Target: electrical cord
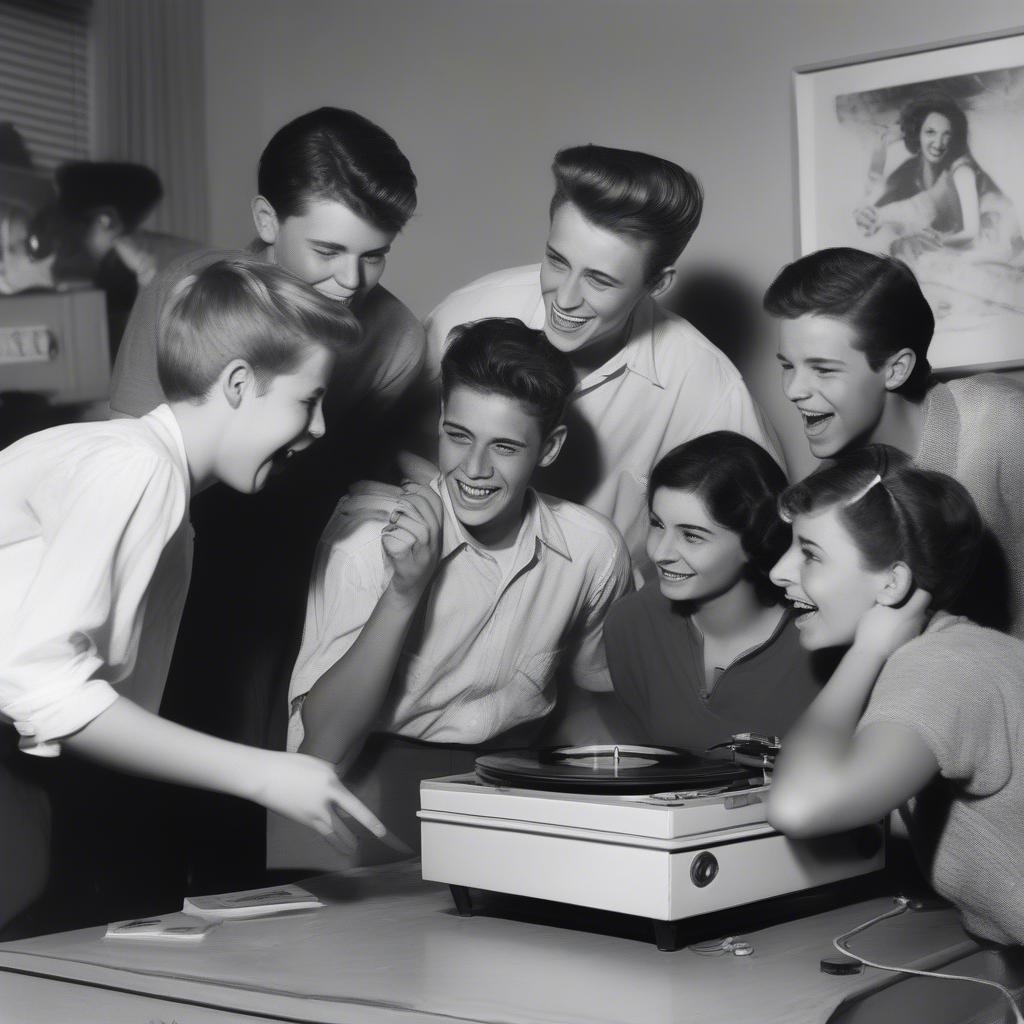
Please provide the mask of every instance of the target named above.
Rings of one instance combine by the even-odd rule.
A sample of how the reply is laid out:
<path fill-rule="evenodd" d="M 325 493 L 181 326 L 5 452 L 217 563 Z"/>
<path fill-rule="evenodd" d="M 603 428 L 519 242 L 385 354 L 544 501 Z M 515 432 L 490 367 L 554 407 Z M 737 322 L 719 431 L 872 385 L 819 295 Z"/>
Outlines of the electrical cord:
<path fill-rule="evenodd" d="M 687 948 L 699 956 L 719 956 L 729 953 L 741 957 L 751 955 L 754 951 L 751 943 L 739 940 L 732 936 L 728 936 L 721 939 L 692 944 Z"/>
<path fill-rule="evenodd" d="M 1010 990 L 1000 983 L 991 980 L 968 976 L 943 973 L 883 964 L 869 960 L 852 951 L 847 944 L 851 938 L 883 920 L 900 915 L 909 909 L 910 902 L 906 897 L 898 896 L 894 899 L 896 906 L 892 909 L 881 914 L 833 939 L 833 945 L 840 953 L 851 957 L 866 966 L 889 972 L 941 979 L 971 982 L 997 989 L 1007 1000 L 1013 1013 L 1014 1024 L 1024 1024 L 1024 1016 L 1018 1007 Z"/>

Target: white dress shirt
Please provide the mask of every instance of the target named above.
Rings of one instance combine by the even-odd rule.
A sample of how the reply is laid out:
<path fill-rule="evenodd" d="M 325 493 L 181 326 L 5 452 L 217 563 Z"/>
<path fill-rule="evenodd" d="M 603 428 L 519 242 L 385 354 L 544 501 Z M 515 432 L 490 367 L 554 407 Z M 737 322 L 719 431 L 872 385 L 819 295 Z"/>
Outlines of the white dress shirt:
<path fill-rule="evenodd" d="M 555 670 L 563 663 L 578 686 L 593 690 L 610 690 L 611 682 L 603 647 L 603 621 L 612 602 L 632 588 L 629 554 L 610 522 L 584 508 L 529 491 L 526 513 L 507 569 L 471 541 L 454 515 L 446 487 L 435 479 L 444 509 L 441 559 L 407 635 L 379 726 L 384 731 L 430 742 L 475 744 L 547 714 L 555 704 Z M 290 685 L 288 749 L 296 751 L 304 735 L 300 709 L 306 692 L 351 648 L 391 580 L 380 540 L 381 523 L 335 515 L 323 534 L 311 582 L 303 640 Z"/>
<path fill-rule="evenodd" d="M 642 569 L 649 563 L 645 550 L 648 521 L 646 493 L 649 474 L 658 460 L 673 448 L 693 438 L 718 430 L 731 430 L 752 438 L 781 462 L 759 412 L 735 366 L 693 326 L 647 297 L 637 306 L 625 346 L 579 383 L 565 415 L 569 432 L 565 447 L 553 465 L 538 474 L 537 484 L 544 491 L 586 506 L 609 518 L 624 536 L 635 566 Z M 429 369 L 436 379 L 448 334 L 456 325 L 490 317 L 516 317 L 535 330 L 544 328 L 545 313 L 537 264 L 490 274 L 449 295 L 426 320 Z"/>
<path fill-rule="evenodd" d="M 182 433 L 169 407 L 163 404 L 141 419 L 64 425 L 26 437 L 0 452 L 0 715 L 15 724 L 23 751 L 48 757 L 60 753 L 60 740 L 87 725 L 122 694 L 155 713 L 159 707 L 191 572 L 192 532 L 187 516 L 190 484 Z"/>

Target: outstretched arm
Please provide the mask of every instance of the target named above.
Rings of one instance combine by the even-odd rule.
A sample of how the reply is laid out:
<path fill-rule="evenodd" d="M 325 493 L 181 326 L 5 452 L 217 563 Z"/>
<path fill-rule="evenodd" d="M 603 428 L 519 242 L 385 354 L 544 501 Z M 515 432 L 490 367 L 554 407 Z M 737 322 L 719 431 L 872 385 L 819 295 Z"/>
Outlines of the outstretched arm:
<path fill-rule="evenodd" d="M 341 784 L 331 766 L 307 756 L 260 749 L 223 740 L 186 728 L 149 712 L 121 697 L 84 727 L 63 741 L 68 749 L 120 771 L 221 792 L 251 800 L 328 836 L 333 833 L 332 809 L 343 809 L 376 835 L 383 836 L 386 830 L 379 820 Z"/>
<path fill-rule="evenodd" d="M 917 793 L 939 770 L 933 753 L 912 730 L 894 724 L 876 723 L 857 733 L 856 728 L 875 683 L 889 655 L 922 630 L 930 595 L 919 590 L 900 608 L 875 606 L 861 622 L 857 636 L 828 684 L 784 740 L 772 783 L 768 812 L 770 824 L 789 836 L 805 837 L 841 831 L 875 821 Z"/>
<path fill-rule="evenodd" d="M 442 510 L 439 496 L 425 485 L 408 484 L 380 538 L 386 558 L 393 571 L 391 581 L 349 650 L 318 678 L 302 704 L 304 736 L 300 751 L 334 763 L 351 763 L 386 699 L 411 620 L 437 566 L 442 536 Z"/>

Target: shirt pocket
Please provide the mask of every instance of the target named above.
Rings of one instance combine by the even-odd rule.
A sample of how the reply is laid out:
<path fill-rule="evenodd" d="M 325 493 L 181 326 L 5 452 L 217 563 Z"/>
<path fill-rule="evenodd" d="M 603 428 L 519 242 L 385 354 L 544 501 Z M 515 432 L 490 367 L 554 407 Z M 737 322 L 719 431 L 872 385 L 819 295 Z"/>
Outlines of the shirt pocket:
<path fill-rule="evenodd" d="M 516 662 L 506 684 L 497 694 L 501 708 L 498 718 L 499 728 L 495 731 L 505 731 L 518 725 L 545 717 L 555 707 L 557 692 L 554 683 L 554 670 L 561 655 L 560 649 L 543 652 L 537 652 L 524 656 Z"/>
<path fill-rule="evenodd" d="M 541 692 L 550 689 L 553 681 L 553 673 L 561 655 L 562 651 L 557 649 L 549 651 L 532 653 L 518 660 L 514 667 L 513 678 L 518 682 L 526 682 L 534 689 Z"/>

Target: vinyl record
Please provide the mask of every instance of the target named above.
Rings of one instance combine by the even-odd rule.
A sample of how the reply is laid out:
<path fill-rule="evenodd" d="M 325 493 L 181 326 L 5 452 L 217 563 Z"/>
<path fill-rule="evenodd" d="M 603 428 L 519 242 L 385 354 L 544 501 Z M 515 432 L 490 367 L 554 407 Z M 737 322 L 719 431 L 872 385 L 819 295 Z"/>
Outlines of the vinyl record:
<path fill-rule="evenodd" d="M 508 751 L 484 755 L 476 759 L 476 774 L 482 781 L 498 786 L 566 792 L 638 794 L 662 792 L 698 792 L 745 788 L 762 782 L 761 771 L 724 760 L 712 760 L 678 749 L 629 745 L 593 745 L 589 746 L 555 748 L 538 751 Z"/>

